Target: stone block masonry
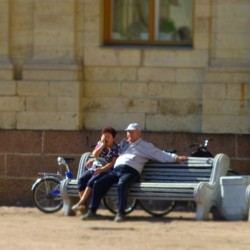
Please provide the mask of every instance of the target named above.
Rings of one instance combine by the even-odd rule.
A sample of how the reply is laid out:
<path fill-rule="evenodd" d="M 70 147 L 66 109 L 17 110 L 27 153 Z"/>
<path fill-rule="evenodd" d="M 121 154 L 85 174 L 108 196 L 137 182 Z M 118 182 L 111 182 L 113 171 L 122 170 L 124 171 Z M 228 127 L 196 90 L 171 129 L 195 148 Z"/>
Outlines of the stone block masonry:
<path fill-rule="evenodd" d="M 27 80 L 23 81 L 5 80 L 0 80 L 0 128 L 5 129 L 47 129 L 78 130 L 82 128 L 82 114 L 80 108 L 80 98 L 78 97 L 82 95 L 82 81 L 54 80 Z"/>
<path fill-rule="evenodd" d="M 103 43 L 104 22 L 104 0 L 63 0 L 57 1 L 45 0 L 41 1 L 27 0 L 1 0 L 0 5 L 0 20 L 2 25 L 0 31 L 0 129 L 57 130 L 97 130 L 111 124 L 121 131 L 127 122 L 137 121 L 147 131 L 165 131 L 197 133 L 250 134 L 250 88 L 249 31 L 248 24 L 250 19 L 248 12 L 250 0 L 193 1 L 193 46 L 164 46 L 110 46 Z"/>

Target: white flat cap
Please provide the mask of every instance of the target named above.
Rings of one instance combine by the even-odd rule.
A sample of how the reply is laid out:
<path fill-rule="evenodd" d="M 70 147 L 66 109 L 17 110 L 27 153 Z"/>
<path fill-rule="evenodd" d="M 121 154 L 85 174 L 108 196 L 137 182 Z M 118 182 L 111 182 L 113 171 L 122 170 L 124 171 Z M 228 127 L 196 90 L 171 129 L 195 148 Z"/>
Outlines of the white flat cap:
<path fill-rule="evenodd" d="M 140 132 L 141 129 L 139 125 L 140 124 L 134 123 L 130 123 L 132 124 L 129 124 L 127 128 L 124 130 L 126 131 L 139 130 Z"/>

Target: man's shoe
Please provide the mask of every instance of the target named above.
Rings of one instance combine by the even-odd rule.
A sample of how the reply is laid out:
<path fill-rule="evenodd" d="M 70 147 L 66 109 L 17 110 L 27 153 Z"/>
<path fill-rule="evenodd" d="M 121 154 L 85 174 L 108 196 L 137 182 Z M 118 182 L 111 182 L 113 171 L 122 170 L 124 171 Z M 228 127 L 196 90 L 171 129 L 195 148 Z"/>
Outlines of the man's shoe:
<path fill-rule="evenodd" d="M 85 215 L 81 216 L 81 219 L 84 220 L 93 220 L 101 218 L 96 214 L 90 210 L 88 210 L 88 211 Z"/>
<path fill-rule="evenodd" d="M 117 222 L 121 222 L 125 220 L 124 215 L 119 214 L 118 213 L 115 217 L 114 221 Z"/>

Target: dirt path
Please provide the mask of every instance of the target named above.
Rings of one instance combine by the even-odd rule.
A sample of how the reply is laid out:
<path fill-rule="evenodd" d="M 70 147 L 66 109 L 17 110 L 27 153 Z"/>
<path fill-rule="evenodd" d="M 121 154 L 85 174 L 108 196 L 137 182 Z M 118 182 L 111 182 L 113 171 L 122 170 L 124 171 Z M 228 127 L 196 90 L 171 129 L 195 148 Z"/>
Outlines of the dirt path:
<path fill-rule="evenodd" d="M 100 214 L 103 216 L 101 220 L 95 221 L 81 221 L 79 216 L 71 217 L 64 217 L 61 211 L 55 214 L 45 214 L 34 208 L 6 207 L 0 207 L 0 216 L 1 220 L 0 235 L 0 249 L 5 250 L 36 250 L 45 249 L 76 250 L 80 249 L 99 250 L 109 250 L 113 249 L 126 250 L 140 250 L 177 249 L 217 250 L 221 249 L 226 250 L 250 250 L 250 223 L 245 221 L 231 222 L 216 222 L 211 220 L 199 222 L 194 221 L 194 213 L 174 212 L 170 213 L 167 217 L 160 218 L 153 218 L 143 211 L 138 210 L 129 215 L 127 221 L 122 223 L 117 223 L 113 222 L 113 216 L 106 210 L 100 210 Z"/>

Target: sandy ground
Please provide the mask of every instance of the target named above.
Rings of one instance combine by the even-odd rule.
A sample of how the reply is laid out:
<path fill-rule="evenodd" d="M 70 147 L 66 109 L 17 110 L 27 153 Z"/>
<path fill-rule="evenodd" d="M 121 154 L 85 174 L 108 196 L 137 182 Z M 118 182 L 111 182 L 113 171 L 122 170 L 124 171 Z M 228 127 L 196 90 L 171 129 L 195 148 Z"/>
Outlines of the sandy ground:
<path fill-rule="evenodd" d="M 117 223 L 113 222 L 113 215 L 108 211 L 103 209 L 98 211 L 102 216 L 101 220 L 93 221 L 84 221 L 80 220 L 80 216 L 68 217 L 63 216 L 62 211 L 52 214 L 45 214 L 34 208 L 8 207 L 0 207 L 0 216 L 1 220 L 0 233 L 0 249 L 15 250 L 51 249 L 70 250 L 86 249 L 93 250 L 110 250 L 114 249 L 125 250 L 140 250 L 177 249 L 217 250 L 221 249 L 225 250 L 250 249 L 250 223 L 246 221 L 229 222 L 223 221 L 218 222 L 212 220 L 199 222 L 194 220 L 194 212 L 173 212 L 162 218 L 154 218 L 143 211 L 139 210 L 133 211 L 127 218 L 127 222 Z"/>

